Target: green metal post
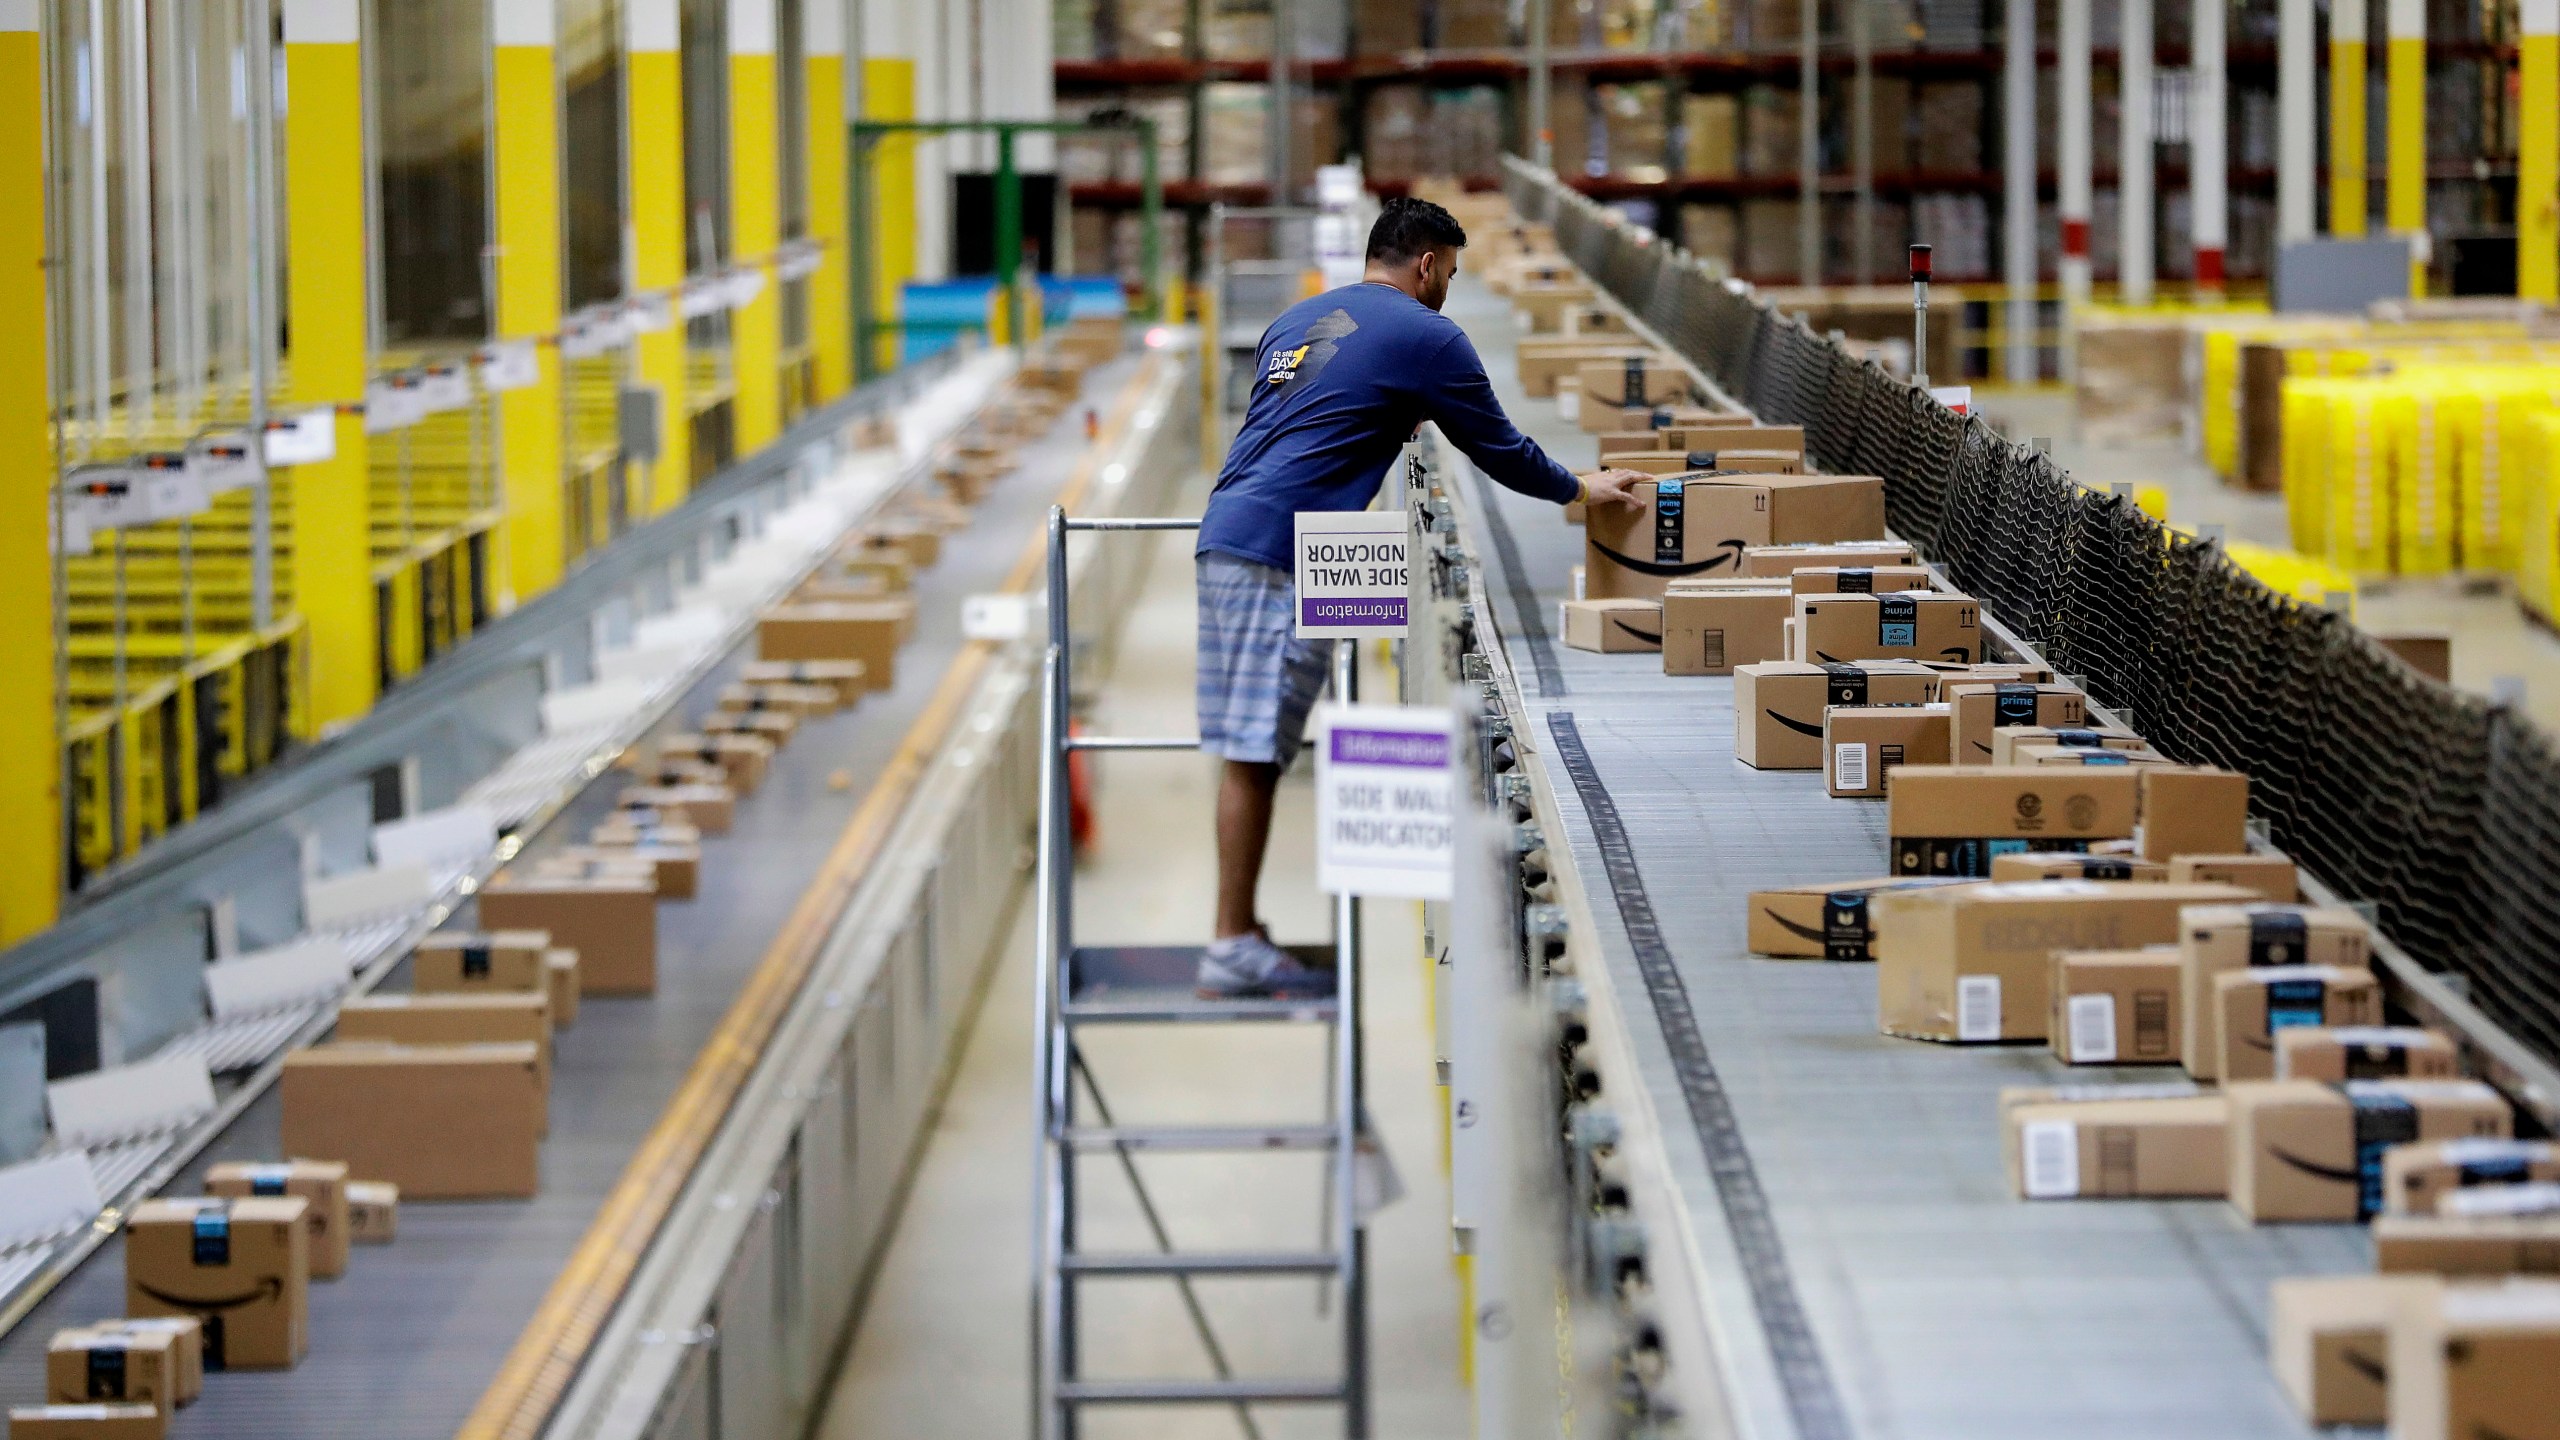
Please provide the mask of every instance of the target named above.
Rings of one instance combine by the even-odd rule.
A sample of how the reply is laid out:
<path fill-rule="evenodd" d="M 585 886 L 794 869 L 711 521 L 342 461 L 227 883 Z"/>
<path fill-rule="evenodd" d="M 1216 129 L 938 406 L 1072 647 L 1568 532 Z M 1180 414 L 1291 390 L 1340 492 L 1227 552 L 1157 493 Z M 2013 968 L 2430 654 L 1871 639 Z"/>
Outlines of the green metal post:
<path fill-rule="evenodd" d="M 857 123 L 853 128 L 850 198 L 851 273 L 855 346 L 854 373 L 858 384 L 875 378 L 878 369 L 874 355 L 875 318 L 872 312 L 872 272 L 874 260 L 867 217 L 869 205 L 870 161 L 878 135 Z"/>
<path fill-rule="evenodd" d="M 997 147 L 995 255 L 996 277 L 1003 295 L 1009 343 L 1020 346 L 1026 343 L 1019 279 L 1022 256 L 1022 202 L 1020 180 L 1015 161 L 1015 128 L 1004 124 L 997 129 Z"/>
<path fill-rule="evenodd" d="M 1155 122 L 1150 118 L 1141 117 L 1136 120 L 1141 150 L 1142 222 L 1142 269 L 1146 279 L 1150 318 L 1160 321 L 1167 319 L 1166 306 L 1167 299 L 1160 252 L 1161 220 L 1163 205 L 1162 187 L 1159 173 Z"/>

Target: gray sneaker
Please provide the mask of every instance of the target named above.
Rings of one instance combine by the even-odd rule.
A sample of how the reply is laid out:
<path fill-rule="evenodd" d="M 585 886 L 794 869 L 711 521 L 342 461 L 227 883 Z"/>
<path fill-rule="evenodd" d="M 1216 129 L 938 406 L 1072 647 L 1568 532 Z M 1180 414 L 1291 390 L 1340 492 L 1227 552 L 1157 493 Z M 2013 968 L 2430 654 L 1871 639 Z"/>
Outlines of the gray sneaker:
<path fill-rule="evenodd" d="M 1270 999 L 1322 999 L 1336 994 L 1336 976 L 1334 970 L 1308 966 L 1257 933 L 1217 940 L 1204 949 L 1196 971 L 1196 993 L 1201 1000 Z"/>

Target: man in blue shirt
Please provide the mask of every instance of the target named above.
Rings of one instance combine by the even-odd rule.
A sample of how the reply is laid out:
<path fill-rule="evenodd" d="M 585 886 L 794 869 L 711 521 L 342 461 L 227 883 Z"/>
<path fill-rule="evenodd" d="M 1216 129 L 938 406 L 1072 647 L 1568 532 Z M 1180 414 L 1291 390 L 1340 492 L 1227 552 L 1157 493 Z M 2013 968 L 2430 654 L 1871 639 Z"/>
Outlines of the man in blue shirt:
<path fill-rule="evenodd" d="M 1559 504 L 1636 505 L 1629 486 L 1647 477 L 1618 469 L 1578 479 L 1517 431 L 1499 407 L 1477 352 L 1458 325 L 1439 314 L 1467 237 L 1450 212 L 1425 200 L 1388 201 L 1369 236 L 1365 280 L 1299 303 L 1273 322 L 1260 341 L 1251 402 L 1203 518 L 1196 557 L 1199 613 L 1198 708 L 1203 749 L 1224 759 L 1218 808 L 1219 889 L 1214 939 L 1198 964 L 1197 988 L 1205 998 L 1330 994 L 1333 972 L 1305 966 L 1273 945 L 1256 917 L 1256 895 L 1278 778 L 1299 749 L 1307 717 L 1330 672 L 1331 642 L 1294 638 L 1293 547 L 1296 513 L 1368 508 L 1402 446 L 1427 419 L 1496 483 Z"/>

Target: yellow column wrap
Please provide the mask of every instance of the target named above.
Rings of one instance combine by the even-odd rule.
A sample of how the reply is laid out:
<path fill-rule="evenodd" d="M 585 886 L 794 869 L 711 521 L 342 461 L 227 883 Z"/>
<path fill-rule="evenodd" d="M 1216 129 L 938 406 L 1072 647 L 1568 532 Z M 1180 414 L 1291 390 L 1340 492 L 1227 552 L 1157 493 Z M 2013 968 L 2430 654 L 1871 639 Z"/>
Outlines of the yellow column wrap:
<path fill-rule="evenodd" d="M 807 98 L 809 234 L 823 250 L 819 269 L 809 280 L 812 343 L 817 373 L 815 399 L 822 404 L 844 393 L 852 383 L 851 257 L 849 252 L 848 129 L 845 117 L 845 60 L 841 54 L 813 53 L 808 60 Z"/>
<path fill-rule="evenodd" d="M 510 0 L 520 17 L 500 28 L 492 67 L 496 333 L 500 339 L 555 337 L 560 326 L 563 289 L 559 158 L 558 85 L 552 44 L 504 43 L 516 28 L 540 19 L 541 30 L 523 32 L 523 38 L 549 38 L 548 16 L 522 15 L 548 0 Z M 501 465 L 505 494 L 502 610 L 534 598 L 556 583 L 564 566 L 562 372 L 556 343 L 539 344 L 540 382 L 500 395 Z"/>
<path fill-rule="evenodd" d="M 871 193 L 865 197 L 870 265 L 871 315 L 883 323 L 899 318 L 903 286 L 917 274 L 915 138 L 896 134 L 873 142 L 868 168 Z M 906 58 L 866 58 L 863 62 L 862 115 L 869 120 L 910 120 L 915 118 L 915 62 Z M 882 328 L 874 338 L 872 359 L 875 369 L 883 372 L 897 365 L 901 347 L 898 331 Z"/>
<path fill-rule="evenodd" d="M 2416 240 L 2427 228 L 2425 0 L 2389 0 L 2386 69 L 2387 120 L 2386 169 L 2386 218 L 2390 231 Z M 2423 295 L 2426 269 L 2418 253 L 2412 253 L 2411 297 Z"/>
<path fill-rule="evenodd" d="M 16 578 L 0 590 L 0 753 L 11 758 L 0 770 L 0 823 L 15 838 L 10 864 L 0 867 L 0 946 L 47 927 L 57 915 L 62 878 L 61 750 L 56 728 L 50 542 L 55 468 L 49 421 L 50 397 L 43 357 L 48 349 L 47 287 L 44 272 L 46 220 L 40 39 L 33 6 L 19 13 L 0 6 L 0 353 L 23 358 L 0 369 L 0 526 L 0 572 Z"/>
<path fill-rule="evenodd" d="M 780 431 L 780 295 L 770 261 L 780 242 L 779 145 L 773 0 L 729 0 L 730 104 L 729 147 L 732 263 L 764 269 L 766 282 L 753 301 L 732 312 L 736 450 L 741 459 L 769 444 Z"/>
<path fill-rule="evenodd" d="M 2519 90 L 2518 297 L 2548 302 L 2560 299 L 2560 0 L 2522 0 Z"/>
<path fill-rule="evenodd" d="M 341 406 L 334 459 L 278 473 L 278 556 L 290 555 L 290 603 L 307 624 L 310 674 L 307 722 L 315 730 L 363 714 L 377 696 L 377 657 L 369 536 L 370 481 L 367 442 L 359 411 L 369 373 L 365 119 L 355 0 L 330 0 L 287 8 L 284 186 L 288 257 L 285 313 L 291 345 L 284 367 L 295 404 Z"/>
<path fill-rule="evenodd" d="M 638 293 L 665 293 L 672 313 L 675 291 L 683 284 L 686 259 L 681 70 L 673 0 L 638 0 L 630 13 L 626 100 L 626 153 L 632 283 Z M 637 337 L 637 381 L 659 392 L 663 425 L 661 459 L 654 472 L 651 490 L 660 511 L 675 505 L 687 491 L 692 473 L 685 332 L 680 320 L 666 329 Z"/>
<path fill-rule="evenodd" d="M 2367 231 L 2367 25 L 2362 0 L 2331 8 L 2330 79 L 2330 231 L 2337 237 L 2362 237 Z"/>

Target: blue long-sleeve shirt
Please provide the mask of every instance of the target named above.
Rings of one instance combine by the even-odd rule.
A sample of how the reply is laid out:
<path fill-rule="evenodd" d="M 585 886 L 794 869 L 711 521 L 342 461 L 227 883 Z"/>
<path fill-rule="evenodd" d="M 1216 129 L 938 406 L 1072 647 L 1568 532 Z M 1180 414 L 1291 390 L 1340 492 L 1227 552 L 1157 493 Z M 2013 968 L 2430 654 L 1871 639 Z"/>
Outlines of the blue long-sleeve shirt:
<path fill-rule="evenodd" d="M 1423 420 L 1435 421 L 1451 442 L 1498 484 L 1561 504 L 1576 496 L 1580 482 L 1513 426 L 1497 402 L 1479 356 L 1459 325 L 1389 285 L 1362 282 L 1299 302 L 1271 324 L 1258 344 L 1256 378 L 1246 415 L 1207 506 L 1197 546 L 1285 570 L 1293 567 L 1294 514 L 1303 511 L 1357 511 L 1370 505 L 1401 446 Z"/>

